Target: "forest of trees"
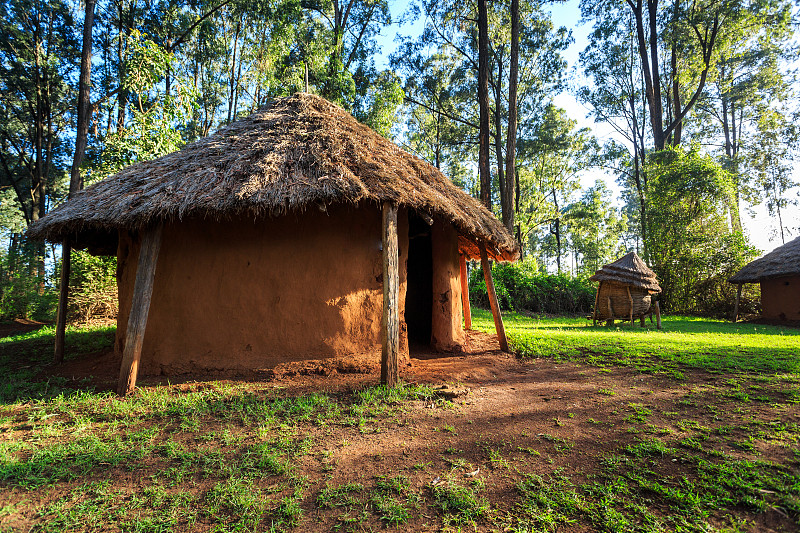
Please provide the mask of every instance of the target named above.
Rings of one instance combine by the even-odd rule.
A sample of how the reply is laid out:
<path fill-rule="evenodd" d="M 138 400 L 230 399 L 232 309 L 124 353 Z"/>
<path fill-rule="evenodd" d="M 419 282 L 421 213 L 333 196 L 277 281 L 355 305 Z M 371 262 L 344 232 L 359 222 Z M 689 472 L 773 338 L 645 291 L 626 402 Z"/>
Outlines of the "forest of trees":
<path fill-rule="evenodd" d="M 799 147 L 796 31 L 800 16 L 790 0 L 579 0 L 582 19 L 592 29 L 575 71 L 563 56 L 573 40 L 571 28 L 554 27 L 551 15 L 560 2 L 531 0 L 411 0 L 397 4 L 382 0 L 88 0 L 3 0 L 0 9 L 0 221 L 2 228 L 0 316 L 6 317 L 53 314 L 60 247 L 26 242 L 23 231 L 71 194 L 130 164 L 169 153 L 264 105 L 272 98 L 309 90 L 341 105 L 361 121 L 438 168 L 456 184 L 487 203 L 522 245 L 526 269 L 584 277 L 630 250 L 638 252 L 663 281 L 662 307 L 677 312 L 724 314 L 733 299 L 727 277 L 758 254 L 743 235 L 742 220 L 752 206 L 763 206 L 774 219 L 779 238 L 786 240 L 799 228 L 785 213 L 798 199 L 797 184 L 792 181 L 793 159 Z M 78 253 L 72 279 L 78 290 L 113 291 L 113 259 L 97 259 Z M 590 110 L 590 117 L 616 131 L 613 139 L 599 139 L 553 103 L 555 96 L 569 90 Z M 398 46 L 387 60 L 378 44 L 379 35 L 399 26 Z M 593 174 L 615 178 L 620 199 L 601 178 L 588 188 L 580 184 Z M 423 31 L 403 37 L 412 23 Z"/>

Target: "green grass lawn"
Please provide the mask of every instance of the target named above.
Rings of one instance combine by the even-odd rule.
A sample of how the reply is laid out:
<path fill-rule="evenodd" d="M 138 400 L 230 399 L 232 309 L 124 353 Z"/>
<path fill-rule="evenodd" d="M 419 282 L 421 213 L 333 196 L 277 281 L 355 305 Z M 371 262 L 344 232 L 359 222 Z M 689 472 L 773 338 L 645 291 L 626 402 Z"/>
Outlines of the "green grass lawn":
<path fill-rule="evenodd" d="M 800 331 L 684 317 L 665 317 L 662 332 L 652 326 L 592 327 L 582 318 L 528 318 L 510 313 L 504 320 L 513 346 L 523 355 L 512 389 L 544 391 L 520 398 L 520 404 L 542 405 L 544 414 L 522 420 L 497 413 L 479 423 L 475 403 L 441 400 L 430 385 L 404 385 L 392 391 L 372 384 L 376 376 L 368 375 L 356 389 L 290 393 L 275 383 L 221 382 L 143 387 L 126 399 L 93 390 L 85 383 L 41 374 L 52 356 L 52 327 L 0 341 L 0 411 L 0 531 L 383 531 L 390 530 L 547 532 L 564 530 L 624 532 L 689 531 L 797 531 L 800 526 Z M 69 330 L 67 359 L 112 346 L 114 328 Z M 569 383 L 556 380 L 563 374 L 585 388 L 577 397 L 554 391 L 539 376 L 553 376 L 555 390 Z M 493 332 L 491 313 L 474 309 L 474 327 Z M 383 445 L 384 439 L 405 444 L 395 453 Z"/>
<path fill-rule="evenodd" d="M 691 368 L 710 371 L 776 373 L 800 373 L 800 329 L 765 325 L 757 325 L 694 317 L 664 316 L 661 331 L 648 321 L 645 328 L 628 323 L 614 326 L 592 326 L 590 321 L 584 318 L 533 318 L 509 313 L 504 315 L 504 323 L 514 349 L 526 357 L 541 357 L 583 362 L 587 364 L 629 366 L 642 370 L 667 371 Z M 490 311 L 477 309 L 473 313 L 473 328 L 494 333 L 494 324 Z"/>

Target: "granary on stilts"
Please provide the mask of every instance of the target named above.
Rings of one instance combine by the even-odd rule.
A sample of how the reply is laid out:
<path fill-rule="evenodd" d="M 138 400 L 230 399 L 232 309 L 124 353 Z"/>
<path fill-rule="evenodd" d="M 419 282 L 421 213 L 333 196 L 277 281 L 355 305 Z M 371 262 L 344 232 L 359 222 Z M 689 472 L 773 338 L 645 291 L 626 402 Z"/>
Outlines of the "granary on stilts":
<path fill-rule="evenodd" d="M 729 279 L 730 282 L 738 285 L 734 315 L 734 321 L 738 320 L 738 313 L 743 283 L 760 283 L 762 316 L 767 319 L 785 322 L 794 321 L 800 321 L 800 236 L 793 240 L 777 248 L 762 257 L 751 262 Z"/>
<path fill-rule="evenodd" d="M 654 298 L 661 290 L 655 274 L 634 251 L 612 263 L 604 266 L 588 279 L 599 282 L 592 319 L 595 326 L 598 321 L 605 321 L 612 325 L 615 319 L 633 322 L 635 318 L 640 318 L 640 323 L 643 328 L 645 317 L 649 316 L 652 322 L 654 312 L 657 319 L 657 327 L 661 328 L 659 303 Z"/>
<path fill-rule="evenodd" d="M 456 187 L 433 166 L 405 152 L 333 104 L 317 96 L 303 93 L 275 100 L 265 108 L 171 154 L 131 166 L 81 192 L 31 227 L 29 236 L 118 257 L 119 311 L 115 350 L 122 359 L 119 392 L 123 394 L 133 389 L 139 366 L 149 373 L 171 374 L 199 370 L 270 368 L 282 362 L 335 357 L 366 357 L 382 361 L 382 380 L 392 383 L 396 378 L 397 359 L 409 356 L 409 339 L 445 351 L 459 351 L 465 340 L 462 324 L 462 287 L 466 287 L 464 260 L 478 258 L 508 261 L 518 259 L 518 245 L 502 225 L 483 205 Z"/>

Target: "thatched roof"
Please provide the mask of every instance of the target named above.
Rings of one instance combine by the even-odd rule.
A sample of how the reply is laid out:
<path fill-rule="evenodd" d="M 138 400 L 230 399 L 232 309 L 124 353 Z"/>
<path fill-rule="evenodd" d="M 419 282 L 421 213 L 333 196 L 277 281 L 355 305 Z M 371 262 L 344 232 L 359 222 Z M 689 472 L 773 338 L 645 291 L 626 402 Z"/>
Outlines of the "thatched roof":
<path fill-rule="evenodd" d="M 758 282 L 765 279 L 787 276 L 800 276 L 800 236 L 791 241 L 775 249 L 762 257 L 751 262 L 728 280 L 732 283 L 740 284 Z"/>
<path fill-rule="evenodd" d="M 659 285 L 655 274 L 635 252 L 631 252 L 613 263 L 606 265 L 596 272 L 593 276 L 589 278 L 592 281 L 608 281 L 643 289 L 653 292 L 660 293 L 661 289 Z"/>
<path fill-rule="evenodd" d="M 291 97 L 276 99 L 269 105 L 246 118 L 232 123 L 210 136 L 189 144 L 179 151 L 153 160 L 135 164 L 77 194 L 31 227 L 27 234 L 32 238 L 59 242 L 68 237 L 77 244 L 116 238 L 117 229 L 137 230 L 161 221 L 172 221 L 192 217 L 220 220 L 243 214 L 259 217 L 275 216 L 338 203 L 372 203 L 376 206 L 387 200 L 453 224 L 461 236 L 486 245 L 490 255 L 500 260 L 515 260 L 519 255 L 517 244 L 501 223 L 476 200 L 456 187 L 437 168 L 406 152 L 355 119 L 341 108 L 317 96 L 299 93 Z"/>

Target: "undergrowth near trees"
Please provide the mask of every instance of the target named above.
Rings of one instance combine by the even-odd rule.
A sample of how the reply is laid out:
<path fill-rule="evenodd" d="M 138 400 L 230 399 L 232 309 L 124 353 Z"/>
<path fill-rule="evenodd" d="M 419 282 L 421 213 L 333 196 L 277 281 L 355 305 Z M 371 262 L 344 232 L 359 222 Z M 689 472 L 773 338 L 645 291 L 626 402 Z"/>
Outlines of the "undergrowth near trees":
<path fill-rule="evenodd" d="M 564 274 L 555 275 L 539 272 L 535 262 L 523 262 L 516 263 L 493 263 L 491 270 L 501 309 L 522 312 L 556 314 L 577 314 L 590 312 L 594 306 L 595 288 L 591 282 Z M 485 308 L 489 307 L 482 267 L 472 269 L 469 281 L 470 299 L 473 304 Z"/>

